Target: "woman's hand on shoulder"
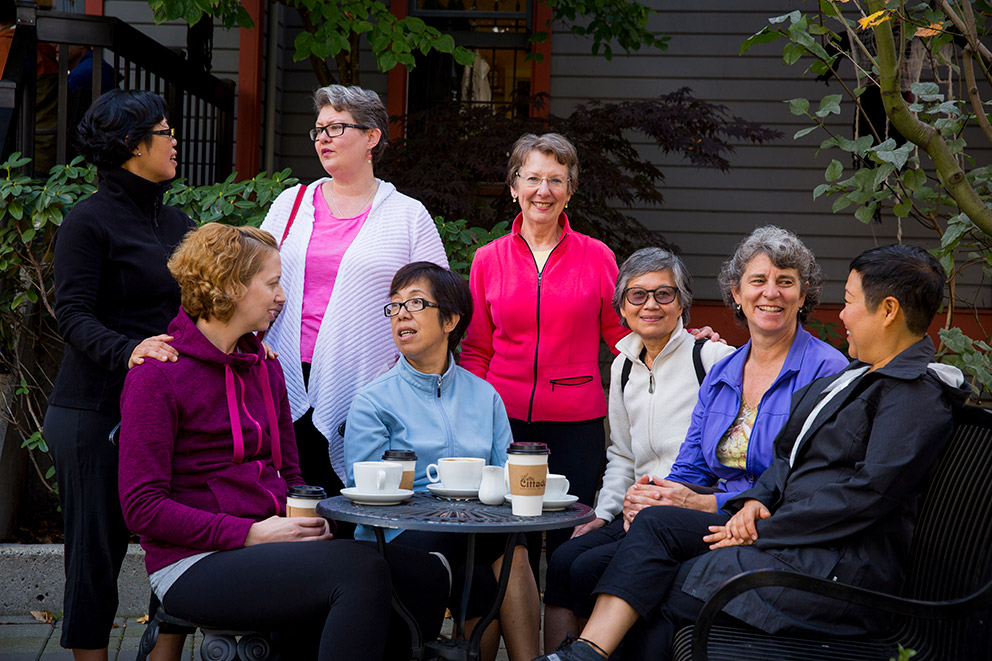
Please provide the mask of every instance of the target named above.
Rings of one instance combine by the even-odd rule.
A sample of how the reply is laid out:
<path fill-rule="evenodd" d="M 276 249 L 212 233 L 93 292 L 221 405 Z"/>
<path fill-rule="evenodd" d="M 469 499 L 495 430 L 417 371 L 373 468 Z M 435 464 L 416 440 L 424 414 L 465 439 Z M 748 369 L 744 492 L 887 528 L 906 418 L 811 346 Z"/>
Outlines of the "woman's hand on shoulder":
<path fill-rule="evenodd" d="M 161 334 L 142 340 L 133 350 L 128 362 L 128 370 L 143 363 L 146 358 L 153 358 L 163 362 L 175 362 L 178 358 L 178 351 L 169 344 L 175 337 L 165 334 Z"/>
<path fill-rule="evenodd" d="M 330 532 L 327 521 L 321 517 L 287 517 L 273 516 L 264 520 L 256 522 L 250 527 L 244 546 L 249 546 L 271 542 L 314 541 L 327 540 L 334 538 Z"/>
<path fill-rule="evenodd" d="M 279 354 L 266 342 L 262 341 L 261 344 L 265 351 L 265 358 L 268 360 L 274 360 L 278 358 Z"/>
<path fill-rule="evenodd" d="M 727 344 L 726 340 L 721 337 L 720 334 L 715 331 L 709 326 L 705 326 L 700 328 L 686 329 L 695 339 L 701 339 L 706 338 L 714 342 L 719 342 L 723 344 Z"/>
<path fill-rule="evenodd" d="M 597 529 L 604 527 L 608 522 L 600 518 L 596 518 L 585 524 L 577 526 L 574 529 L 571 538 L 575 538 Z"/>

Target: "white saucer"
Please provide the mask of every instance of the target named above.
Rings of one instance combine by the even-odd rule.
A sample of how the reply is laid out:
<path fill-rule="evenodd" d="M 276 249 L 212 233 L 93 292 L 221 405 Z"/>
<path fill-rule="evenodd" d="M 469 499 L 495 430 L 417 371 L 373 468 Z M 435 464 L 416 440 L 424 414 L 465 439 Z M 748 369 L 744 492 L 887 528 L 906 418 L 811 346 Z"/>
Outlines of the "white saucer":
<path fill-rule="evenodd" d="M 578 499 L 577 495 L 566 494 L 562 496 L 549 499 L 546 498 L 543 502 L 543 511 L 560 511 L 575 503 Z M 505 497 L 507 503 L 512 503 L 512 495 L 508 493 Z"/>
<path fill-rule="evenodd" d="M 472 489 L 460 489 L 446 488 L 440 483 L 428 483 L 427 488 L 433 495 L 444 498 L 453 499 L 462 499 L 469 500 L 478 498 L 478 488 Z"/>
<path fill-rule="evenodd" d="M 399 489 L 396 493 L 379 493 L 375 492 L 367 493 L 360 492 L 356 487 L 342 489 L 340 493 L 350 499 L 357 504 L 372 505 L 393 505 L 398 504 L 406 500 L 412 496 L 414 492 L 410 490 Z"/>

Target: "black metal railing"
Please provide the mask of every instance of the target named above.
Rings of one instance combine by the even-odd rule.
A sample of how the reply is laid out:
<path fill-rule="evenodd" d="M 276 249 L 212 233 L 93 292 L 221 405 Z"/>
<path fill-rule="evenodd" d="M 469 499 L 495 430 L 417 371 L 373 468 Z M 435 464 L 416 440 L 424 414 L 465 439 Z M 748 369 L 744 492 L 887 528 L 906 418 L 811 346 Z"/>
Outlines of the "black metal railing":
<path fill-rule="evenodd" d="M 103 91 L 101 63 L 112 66 L 116 86 L 125 89 L 141 89 L 162 95 L 169 105 L 171 126 L 176 129 L 179 140 L 179 173 L 195 186 L 223 180 L 231 173 L 233 165 L 234 87 L 233 82 L 221 80 L 192 65 L 183 57 L 119 19 L 39 10 L 34 2 L 17 2 L 17 23 L 0 84 L 0 146 L 3 158 L 16 151 L 34 159 L 37 133 L 35 111 L 37 48 L 39 43 L 54 43 L 58 49 L 58 118 L 54 130 L 56 135 L 54 161 L 63 164 L 72 153 L 68 80 L 69 47 L 75 45 L 93 47 L 93 76 L 88 88 L 92 100 Z"/>

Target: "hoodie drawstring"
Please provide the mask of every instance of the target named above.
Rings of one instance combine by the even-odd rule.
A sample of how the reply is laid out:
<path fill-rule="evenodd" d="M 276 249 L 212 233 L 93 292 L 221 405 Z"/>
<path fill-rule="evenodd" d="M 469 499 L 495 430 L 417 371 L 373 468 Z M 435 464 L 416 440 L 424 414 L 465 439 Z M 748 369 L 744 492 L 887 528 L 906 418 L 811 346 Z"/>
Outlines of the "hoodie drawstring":
<path fill-rule="evenodd" d="M 225 365 L 225 385 L 229 416 L 234 445 L 233 463 L 239 464 L 243 462 L 244 458 L 244 441 L 240 422 L 233 371 L 230 365 Z"/>
<path fill-rule="evenodd" d="M 260 369 L 258 377 L 269 425 L 272 461 L 277 472 L 281 471 L 282 465 L 281 445 L 276 410 L 267 368 L 264 359 L 260 363 Z M 225 380 L 226 396 L 234 447 L 233 462 L 238 464 L 243 463 L 245 456 L 245 448 L 235 384 L 235 375 L 230 365 L 225 365 Z M 258 426 L 260 438 L 262 429 Z"/>

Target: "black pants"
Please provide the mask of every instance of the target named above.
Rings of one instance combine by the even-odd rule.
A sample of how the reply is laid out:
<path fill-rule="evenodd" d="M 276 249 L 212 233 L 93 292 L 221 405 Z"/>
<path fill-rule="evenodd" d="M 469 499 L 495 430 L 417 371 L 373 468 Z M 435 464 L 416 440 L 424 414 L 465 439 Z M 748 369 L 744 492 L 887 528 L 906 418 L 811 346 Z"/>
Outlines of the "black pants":
<path fill-rule="evenodd" d="M 544 603 L 570 609 L 579 617 L 589 618 L 595 602 L 593 591 L 612 559 L 625 535 L 622 516 L 617 516 L 610 524 L 563 543 L 548 560 Z"/>
<path fill-rule="evenodd" d="M 107 647 L 118 604 L 117 580 L 127 548 L 128 534 L 121 511 L 118 492 L 118 448 L 109 441 L 109 434 L 120 419 L 102 413 L 50 406 L 45 417 L 44 432 L 55 464 L 65 535 L 65 585 L 61 645 L 66 648 L 97 649 Z"/>
<path fill-rule="evenodd" d="M 436 638 L 442 623 L 448 576 L 439 559 L 409 548 L 387 548 L 385 556 L 380 556 L 372 543 L 333 540 L 329 541 L 272 543 L 216 553 L 194 564 L 167 590 L 163 602 L 169 614 L 202 624 L 235 629 L 254 629 L 277 632 L 282 656 L 289 659 L 410 659 L 408 627 L 391 612 L 391 590 L 392 586 L 417 621 L 425 641 Z"/>
<path fill-rule="evenodd" d="M 702 540 L 710 525 L 724 525 L 730 518 L 726 515 L 666 506 L 656 506 L 639 511 L 627 534 L 617 547 L 616 553 L 594 591 L 598 594 L 610 594 L 621 598 L 636 610 L 642 618 L 626 637 L 620 654 L 615 658 L 632 659 L 650 658 L 661 661 L 670 659 L 674 634 L 680 627 L 692 623 L 704 603 L 684 593 L 681 589 L 691 567 L 692 560 L 708 552 L 708 544 Z"/>
<path fill-rule="evenodd" d="M 395 538 L 387 547 L 402 546 L 419 549 L 425 552 L 441 552 L 448 561 L 452 572 L 452 587 L 447 602 L 448 607 L 456 616 L 460 611 L 465 581 L 467 535 L 421 531 L 405 531 Z M 495 601 L 498 589 L 498 581 L 492 567 L 493 563 L 504 555 L 507 534 L 478 534 L 476 540 L 472 582 L 466 614 L 467 619 L 481 617 L 488 613 Z M 514 535 L 514 546 L 525 544 L 524 535 Z"/>
<path fill-rule="evenodd" d="M 605 430 L 602 418 L 579 422 L 527 422 L 514 419 L 509 420 L 514 442 L 537 442 L 546 443 L 550 450 L 548 471 L 552 473 L 564 474 L 570 482 L 569 493 L 578 496 L 578 502 L 592 507 L 605 467 L 605 449 L 606 445 Z M 530 561 L 535 577 L 540 577 L 541 533 L 528 533 L 527 538 Z M 546 533 L 547 558 L 550 558 L 558 547 L 570 538 L 572 529 L 550 531 Z"/>

